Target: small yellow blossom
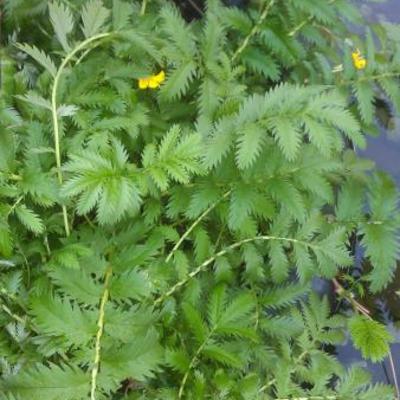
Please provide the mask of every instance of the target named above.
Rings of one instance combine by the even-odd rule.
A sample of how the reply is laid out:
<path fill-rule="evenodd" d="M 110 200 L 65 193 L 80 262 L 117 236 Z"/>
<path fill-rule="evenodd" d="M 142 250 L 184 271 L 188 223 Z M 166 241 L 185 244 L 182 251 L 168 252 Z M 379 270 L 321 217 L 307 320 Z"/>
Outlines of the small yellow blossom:
<path fill-rule="evenodd" d="M 365 68 L 367 64 L 367 60 L 363 57 L 359 49 L 358 49 L 352 53 L 353 65 L 354 63 L 355 68 L 360 70 Z"/>
<path fill-rule="evenodd" d="M 146 89 L 148 88 L 153 89 L 157 88 L 164 82 L 165 78 L 165 73 L 162 69 L 158 74 L 142 78 L 140 78 L 138 82 L 140 90 L 141 89 Z"/>

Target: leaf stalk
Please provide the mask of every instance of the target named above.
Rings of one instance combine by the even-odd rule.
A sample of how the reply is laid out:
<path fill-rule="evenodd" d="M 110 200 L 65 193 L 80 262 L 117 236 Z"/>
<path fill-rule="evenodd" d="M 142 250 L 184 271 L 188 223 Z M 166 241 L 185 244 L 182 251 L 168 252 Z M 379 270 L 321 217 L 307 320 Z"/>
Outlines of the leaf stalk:
<path fill-rule="evenodd" d="M 260 27 L 267 17 L 271 8 L 274 4 L 276 0 L 271 0 L 266 6 L 260 16 L 256 24 L 255 24 L 250 32 L 245 38 L 242 43 L 232 56 L 232 62 L 236 60 L 236 59 L 245 49 L 248 45 L 250 41 L 258 32 L 260 28 Z"/>
<path fill-rule="evenodd" d="M 228 197 L 231 192 L 231 190 L 230 190 L 224 194 L 221 198 L 209 206 L 194 222 L 184 233 L 180 238 L 168 255 L 166 258 L 166 262 L 168 263 L 176 250 L 178 249 L 183 242 L 189 235 L 193 230 L 211 211 L 223 200 Z"/>
<path fill-rule="evenodd" d="M 60 65 L 54 78 L 51 97 L 51 107 L 53 127 L 55 153 L 57 172 L 57 176 L 60 187 L 63 183 L 63 177 L 61 169 L 60 133 L 57 111 L 57 97 L 60 80 L 66 66 L 77 53 L 93 42 L 111 35 L 111 33 L 100 33 L 83 41 L 78 45 L 65 57 Z M 70 235 L 70 229 L 66 205 L 62 205 L 62 210 L 64 223 L 65 233 L 67 237 Z"/>
<path fill-rule="evenodd" d="M 109 284 L 112 274 L 112 268 L 108 267 L 105 274 L 104 291 L 101 299 L 99 313 L 99 317 L 97 325 L 98 329 L 96 336 L 95 349 L 95 355 L 93 367 L 91 374 L 91 385 L 90 400 L 96 400 L 96 396 L 95 396 L 97 384 L 97 378 L 99 370 L 101 357 L 101 341 L 104 330 L 105 318 L 105 307 L 108 300 L 109 294 Z"/>
<path fill-rule="evenodd" d="M 177 283 L 165 293 L 156 299 L 153 304 L 157 305 L 161 303 L 168 297 L 169 297 L 193 278 L 205 269 L 209 265 L 213 262 L 218 258 L 226 254 L 232 250 L 245 244 L 250 242 L 259 241 L 277 240 L 282 241 L 301 244 L 308 247 L 315 249 L 320 248 L 316 245 L 303 241 L 297 239 L 273 236 L 268 236 L 264 235 L 262 236 L 257 236 L 250 238 L 244 239 L 240 241 L 236 242 L 222 250 L 216 253 L 216 254 L 205 261 L 193 271 L 187 275 L 187 277 Z"/>

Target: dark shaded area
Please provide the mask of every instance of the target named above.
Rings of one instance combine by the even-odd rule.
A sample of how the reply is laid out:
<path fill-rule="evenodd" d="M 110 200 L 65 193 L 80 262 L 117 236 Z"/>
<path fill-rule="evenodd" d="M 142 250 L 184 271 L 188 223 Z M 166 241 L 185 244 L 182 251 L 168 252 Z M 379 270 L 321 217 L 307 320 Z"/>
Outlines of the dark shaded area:
<path fill-rule="evenodd" d="M 185 20 L 190 21 L 201 18 L 204 12 L 205 8 L 205 1 L 203 0 L 174 0 L 174 2 L 179 8 Z"/>
<path fill-rule="evenodd" d="M 180 9 L 183 16 L 185 20 L 190 21 L 201 18 L 205 10 L 205 0 L 173 0 Z M 243 8 L 248 4 L 249 0 L 223 0 L 223 3 L 228 6 L 233 6 Z"/>

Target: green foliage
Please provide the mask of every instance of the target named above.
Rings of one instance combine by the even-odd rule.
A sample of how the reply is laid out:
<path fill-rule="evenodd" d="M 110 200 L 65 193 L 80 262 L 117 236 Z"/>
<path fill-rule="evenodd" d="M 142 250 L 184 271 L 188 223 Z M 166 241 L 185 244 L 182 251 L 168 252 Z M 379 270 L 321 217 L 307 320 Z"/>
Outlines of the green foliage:
<path fill-rule="evenodd" d="M 44 228 L 43 224 L 39 216 L 36 214 L 30 209 L 25 206 L 26 205 L 20 204 L 22 205 L 18 205 L 15 209 L 15 212 L 18 218 L 20 219 L 21 223 L 25 225 L 27 229 L 35 233 L 39 234 L 43 232 Z"/>
<path fill-rule="evenodd" d="M 365 37 L 350 33 L 347 24 L 364 25 L 363 18 L 350 1 L 289 0 L 284 2 L 251 2 L 246 9 L 225 6 L 222 1 L 210 0 L 201 19 L 187 23 L 173 1 L 83 0 L 5 0 L 5 25 L 0 112 L 0 309 L 0 399 L 138 399 L 294 399 L 393 400 L 392 387 L 372 384 L 363 370 L 355 367 L 346 371 L 327 349 L 343 342 L 347 329 L 365 358 L 377 361 L 386 356 L 391 338 L 382 324 L 350 313 L 332 312 L 328 301 L 312 293 L 313 277 L 341 280 L 343 275 L 351 275 L 354 262 L 349 239 L 358 236 L 364 249 L 366 270 L 356 284 L 366 292 L 379 292 L 392 281 L 399 253 L 399 227 L 398 192 L 391 179 L 357 156 L 351 148 L 365 148 L 366 135 L 376 130 L 376 98 L 384 98 L 400 110 L 398 26 L 391 24 L 366 29 Z M 165 80 L 156 88 L 140 89 L 137 80 L 164 72 Z M 368 61 L 366 69 L 355 69 L 350 55 L 357 47 Z"/>
<path fill-rule="evenodd" d="M 152 179 L 156 185 L 161 190 L 165 190 L 168 188 L 170 179 L 180 183 L 189 183 L 191 174 L 199 171 L 199 165 L 197 161 L 200 155 L 200 137 L 196 134 L 182 135 L 179 126 L 174 126 L 167 132 L 157 149 L 153 144 L 149 144 L 144 148 L 143 153 L 142 160 L 145 171 Z"/>
<path fill-rule="evenodd" d="M 28 372 L 23 372 L 13 377 L 10 377 L 4 384 L 2 388 L 3 393 L 14 393 L 19 398 L 29 397 L 36 400 L 45 398 L 58 400 L 65 399 L 71 399 L 82 400 L 86 398 L 89 387 L 85 374 L 81 370 L 64 365 L 60 366 L 51 365 L 48 367 L 41 365 L 33 368 Z"/>
<path fill-rule="evenodd" d="M 398 227 L 396 218 L 392 217 L 396 215 L 398 204 L 398 193 L 392 181 L 383 175 L 376 175 L 370 184 L 369 198 L 370 220 L 362 224 L 360 228 L 363 235 L 362 243 L 366 249 L 366 254 L 369 258 L 374 270 L 370 273 L 371 289 L 375 291 L 381 290 L 389 282 L 396 267 L 396 261 L 398 258 L 400 249 L 398 241 Z"/>
<path fill-rule="evenodd" d="M 389 351 L 389 344 L 393 339 L 389 332 L 386 330 L 385 326 L 374 320 L 361 316 L 354 316 L 349 322 L 350 333 L 351 333 L 355 346 L 359 349 L 364 357 L 375 362 L 383 360 Z"/>
<path fill-rule="evenodd" d="M 66 52 L 70 51 L 70 46 L 68 42 L 68 34 L 72 32 L 74 26 L 74 22 L 72 14 L 70 10 L 65 6 L 56 2 L 49 4 L 49 11 L 50 19 L 58 40 L 61 44 L 63 48 Z"/>
<path fill-rule="evenodd" d="M 95 315 L 87 313 L 83 313 L 78 306 L 72 304 L 67 300 L 63 301 L 57 298 L 40 297 L 31 299 L 31 313 L 34 323 L 42 333 L 48 336 L 62 337 L 65 341 L 65 346 L 81 346 L 87 344 L 91 339 L 95 333 L 96 329 L 95 324 Z"/>
<path fill-rule="evenodd" d="M 86 38 L 90 38 L 96 34 L 101 30 L 105 23 L 110 13 L 108 9 L 104 7 L 100 0 L 89 0 L 85 5 L 82 10 L 82 30 Z"/>
<path fill-rule="evenodd" d="M 113 145 L 109 150 L 108 158 L 93 152 L 71 156 L 71 161 L 65 165 L 65 170 L 71 173 L 71 177 L 66 183 L 63 188 L 63 193 L 68 197 L 80 195 L 76 207 L 79 215 L 85 215 L 97 206 L 97 219 L 102 224 L 112 223 L 121 219 L 125 212 L 138 210 L 141 202 L 140 191 L 129 173 L 128 166 L 128 155 L 125 149 L 118 141 L 114 141 Z"/>
<path fill-rule="evenodd" d="M 43 51 L 34 46 L 31 46 L 27 44 L 20 44 L 19 43 L 18 48 L 30 56 L 36 61 L 44 67 L 51 75 L 55 76 L 56 72 L 56 67 L 53 61 L 49 55 L 48 55 Z"/>

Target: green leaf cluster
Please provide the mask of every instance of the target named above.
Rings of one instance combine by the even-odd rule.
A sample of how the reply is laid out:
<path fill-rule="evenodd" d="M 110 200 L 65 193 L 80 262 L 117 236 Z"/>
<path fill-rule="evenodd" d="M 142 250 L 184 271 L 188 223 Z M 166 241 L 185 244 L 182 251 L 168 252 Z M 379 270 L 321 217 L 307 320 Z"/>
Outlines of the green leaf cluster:
<path fill-rule="evenodd" d="M 187 23 L 173 1 L 81 0 L 5 0 L 5 42 L 0 114 L 0 399 L 115 399 L 229 399 L 233 400 L 290 399 L 393 400 L 393 387 L 371 383 L 365 371 L 355 366 L 346 371 L 328 349 L 343 342 L 348 331 L 365 358 L 382 361 L 389 349 L 391 338 L 382 324 L 351 313 L 333 312 L 327 299 L 312 293 L 313 278 L 341 281 L 354 267 L 351 239 L 357 236 L 364 250 L 365 271 L 357 283 L 366 291 L 379 292 L 392 281 L 399 253 L 399 223 L 398 192 L 391 178 L 357 155 L 353 148 L 364 148 L 367 135 L 376 131 L 376 98 L 384 98 L 399 109 L 400 44 L 397 25 L 370 26 L 362 37 L 349 32 L 349 24 L 364 25 L 363 18 L 350 1 L 254 1 L 245 9 L 229 7 L 219 0 L 208 0 L 202 18 Z M 139 89 L 138 81 L 163 72 L 165 79 L 158 88 Z M 368 61 L 365 70 L 355 70 L 350 55 L 358 47 Z"/>

